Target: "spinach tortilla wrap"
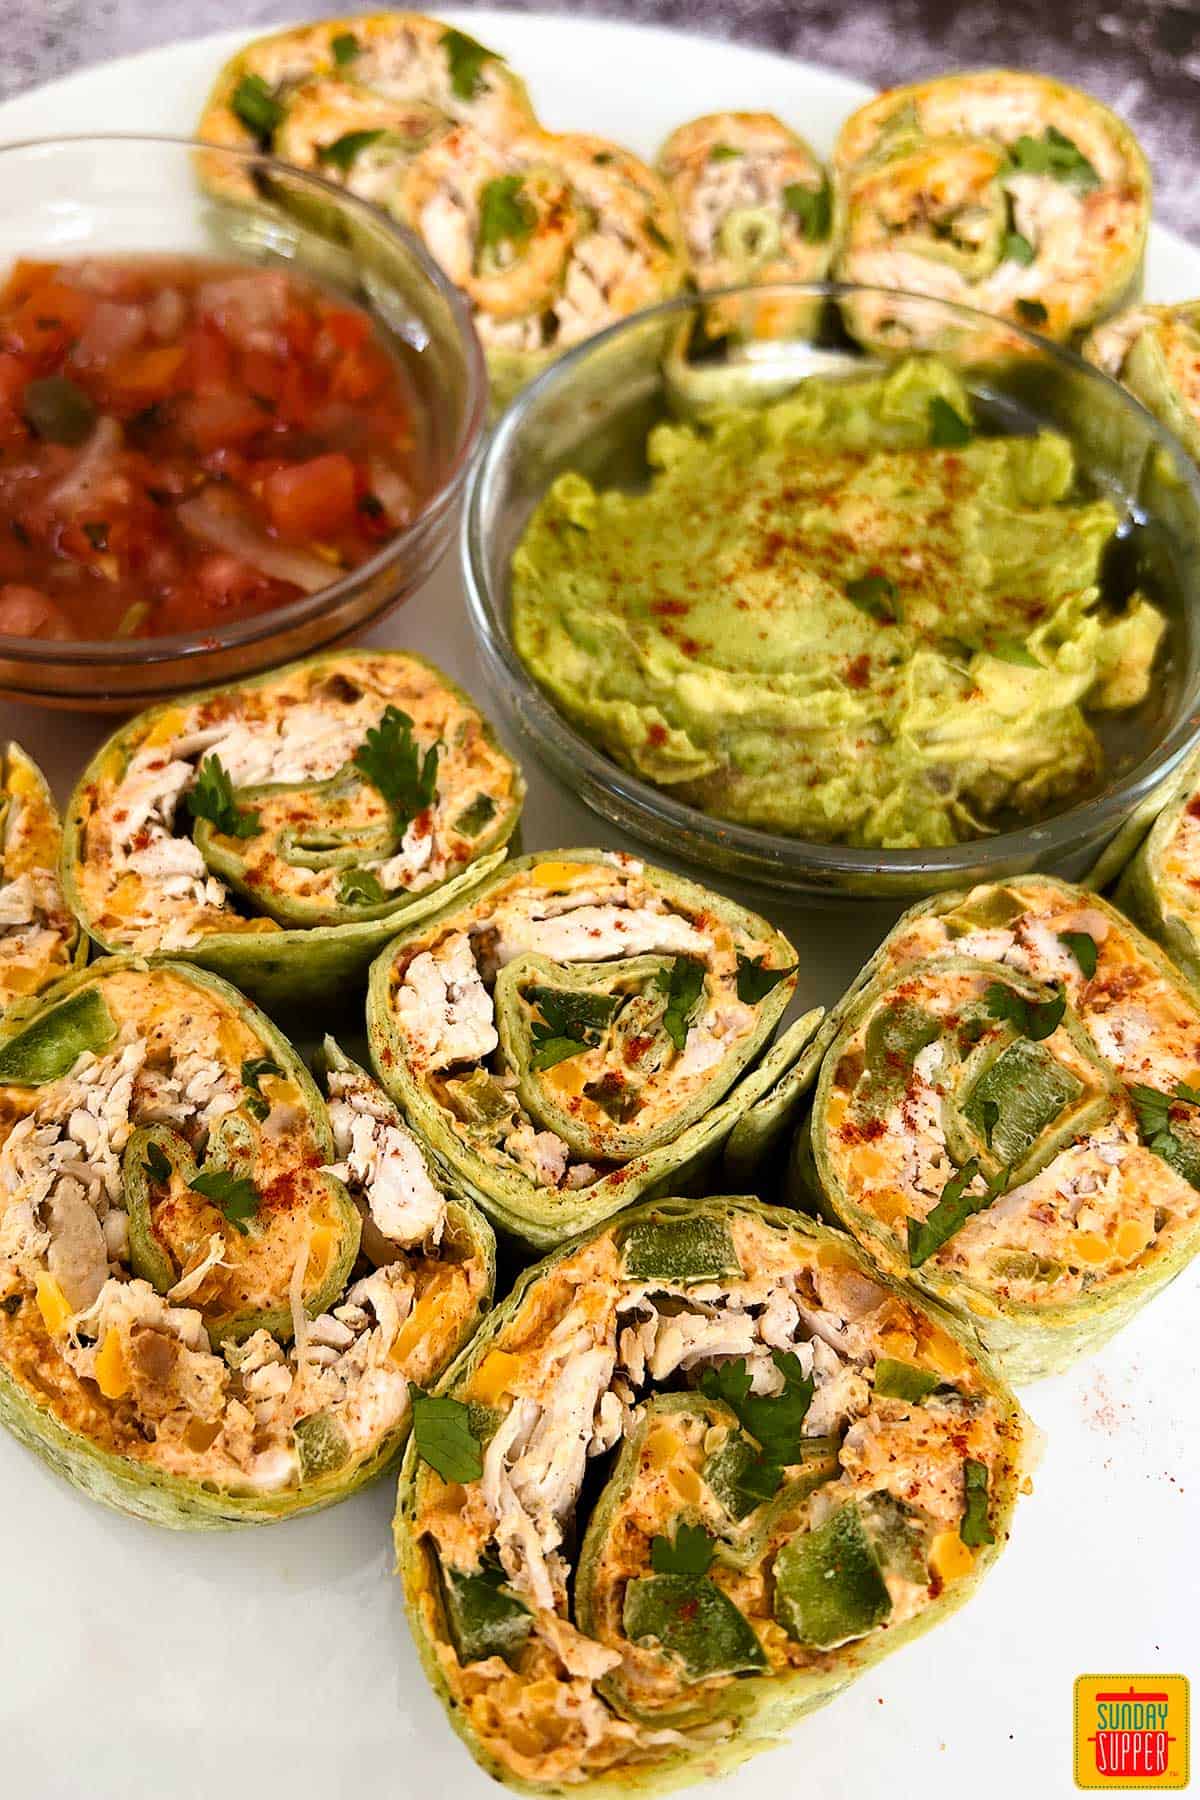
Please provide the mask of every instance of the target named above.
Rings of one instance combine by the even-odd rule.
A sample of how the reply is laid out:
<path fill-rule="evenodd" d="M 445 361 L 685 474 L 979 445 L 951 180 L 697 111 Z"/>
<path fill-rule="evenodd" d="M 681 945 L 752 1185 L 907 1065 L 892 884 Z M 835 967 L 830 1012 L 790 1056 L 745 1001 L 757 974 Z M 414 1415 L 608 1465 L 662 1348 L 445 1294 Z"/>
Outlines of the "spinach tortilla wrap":
<path fill-rule="evenodd" d="M 0 1014 L 61 979 L 86 953 L 78 927 L 64 899 L 59 874 L 62 833 L 58 814 L 43 775 L 17 743 L 9 742 L 0 757 Z"/>
<path fill-rule="evenodd" d="M 1109 319 L 1092 331 L 1082 347 L 1085 357 L 1127 387 L 1164 425 L 1174 432 L 1194 459 L 1200 460 L 1200 301 L 1193 300 L 1166 306 L 1138 305 Z"/>
<path fill-rule="evenodd" d="M 115 732 L 86 769 L 71 801 L 64 842 L 64 886 L 88 935 L 105 950 L 181 954 L 231 979 L 265 1004 L 297 1007 L 339 1001 L 399 926 L 433 911 L 496 865 L 519 817 L 524 786 L 519 772 L 469 698 L 432 665 L 407 652 L 372 650 L 322 654 L 261 677 L 154 707 Z"/>
<path fill-rule="evenodd" d="M 435 1157 L 499 1227 L 542 1249 L 655 1192 L 674 1191 L 716 1157 L 738 1122 L 786 1081 L 822 1016 L 810 1013 L 766 1049 L 796 985 L 796 952 L 783 936 L 754 914 L 702 887 L 617 852 L 575 850 L 536 854 L 507 864 L 475 891 L 396 939 L 372 966 L 367 1025 L 376 1073 Z"/>
<path fill-rule="evenodd" d="M 964 1329 L 917 1293 L 875 1273 L 851 1241 L 793 1212 L 739 1197 L 642 1205 L 569 1244 L 524 1275 L 417 1414 L 401 1477 L 395 1536 L 410 1623 L 427 1672 L 455 1727 L 488 1774 L 527 1793 L 649 1792 L 720 1774 L 763 1747 L 891 1650 L 917 1637 L 967 1599 L 1006 1541 L 1029 1450 L 1028 1421 Z"/>
<path fill-rule="evenodd" d="M 838 195 L 838 279 L 966 304 L 1060 340 L 1067 339 L 1138 295 L 1151 207 L 1151 184 L 1147 162 L 1132 132 L 1102 104 L 1066 84 L 1025 72 L 992 70 L 951 76 L 884 92 L 852 115 L 839 134 L 833 158 Z M 846 312 L 851 330 L 866 342 L 888 343 L 902 326 L 883 300 L 859 300 Z M 918 309 L 907 310 L 902 342 L 920 335 Z"/>
<path fill-rule="evenodd" d="M 397 1456 L 410 1422 L 410 1382 L 430 1382 L 462 1347 L 491 1296 L 494 1245 L 487 1223 L 436 1187 L 415 1143 L 375 1084 L 332 1049 L 327 1061 L 333 1123 L 302 1061 L 266 1017 L 218 977 L 189 965 L 127 957 L 104 960 L 64 981 L 0 1029 L 0 1420 L 53 1468 L 95 1499 L 154 1523 L 188 1530 L 267 1522 L 337 1502 L 383 1470 Z"/>
<path fill-rule="evenodd" d="M 933 900 L 904 915 L 852 991 L 817 1082 L 810 1123 L 795 1144 L 796 1181 L 854 1236 L 883 1269 L 942 1301 L 972 1326 L 1011 1380 L 1035 1379 L 1098 1347 L 1183 1267 L 1200 1244 L 1200 997 L 1162 952 L 1105 900 L 1054 878 L 1032 875 Z"/>
<path fill-rule="evenodd" d="M 1152 822 L 1140 819 L 1141 831 L 1131 836 L 1126 845 L 1114 844 L 1114 859 L 1124 847 L 1123 865 L 1115 892 L 1115 903 L 1163 947 L 1192 983 L 1200 984 L 1200 758 L 1191 757 L 1166 793 Z M 1118 871 L 1107 857 L 1102 859 L 1106 880 Z"/>

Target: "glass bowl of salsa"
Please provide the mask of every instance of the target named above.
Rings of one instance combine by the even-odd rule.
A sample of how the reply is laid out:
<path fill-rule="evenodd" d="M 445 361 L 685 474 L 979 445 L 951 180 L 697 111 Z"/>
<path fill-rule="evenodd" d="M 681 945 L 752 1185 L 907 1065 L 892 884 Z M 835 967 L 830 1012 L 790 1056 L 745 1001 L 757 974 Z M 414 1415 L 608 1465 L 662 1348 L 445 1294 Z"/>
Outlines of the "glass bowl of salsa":
<path fill-rule="evenodd" d="M 319 178 L 256 155 L 170 139 L 104 135 L 33 142 L 0 148 L 5 204 L 0 217 L 0 693 L 42 703 L 117 709 L 269 667 L 352 636 L 399 604 L 425 579 L 445 550 L 486 410 L 486 374 L 463 301 L 415 240 L 378 210 Z"/>

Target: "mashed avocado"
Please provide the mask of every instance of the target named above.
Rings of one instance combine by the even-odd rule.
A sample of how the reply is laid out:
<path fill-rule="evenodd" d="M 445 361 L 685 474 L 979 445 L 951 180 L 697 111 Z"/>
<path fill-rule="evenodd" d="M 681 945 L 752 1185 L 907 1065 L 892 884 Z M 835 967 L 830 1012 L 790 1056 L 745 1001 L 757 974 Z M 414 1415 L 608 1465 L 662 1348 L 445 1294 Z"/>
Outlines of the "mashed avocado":
<path fill-rule="evenodd" d="M 969 400 L 955 372 L 935 358 L 912 358 L 877 376 L 810 379 L 788 397 L 762 408 L 730 407 L 695 423 L 658 425 L 647 443 L 652 478 L 645 492 L 597 491 L 578 474 L 560 476 L 535 512 L 513 562 L 515 646 L 532 673 L 576 726 L 628 768 L 718 817 L 796 835 L 882 847 L 942 846 L 976 835 L 1009 814 L 1039 815 L 1098 777 L 1103 753 L 1085 710 L 1133 707 L 1144 697 L 1165 621 L 1142 597 L 1116 614 L 1101 601 L 1098 566 L 1119 521 L 1108 501 L 1078 499 L 1071 445 L 1057 434 L 1008 438 L 975 436 Z"/>

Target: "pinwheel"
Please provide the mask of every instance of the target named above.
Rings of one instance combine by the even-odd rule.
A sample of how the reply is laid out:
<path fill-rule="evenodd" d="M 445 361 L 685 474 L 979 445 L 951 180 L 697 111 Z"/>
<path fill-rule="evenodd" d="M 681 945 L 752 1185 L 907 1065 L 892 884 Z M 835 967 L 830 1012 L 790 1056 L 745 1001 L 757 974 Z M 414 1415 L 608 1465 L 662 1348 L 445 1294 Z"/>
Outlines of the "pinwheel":
<path fill-rule="evenodd" d="M 432 1396 L 419 1401 L 401 1478 L 395 1541 L 411 1626 L 430 1679 L 467 1746 L 490 1775 L 528 1793 L 652 1791 L 720 1773 L 762 1748 L 889 1651 L 917 1637 L 967 1598 L 1006 1541 L 1026 1454 L 1025 1419 L 965 1331 L 914 1292 L 876 1274 L 850 1241 L 793 1212 L 737 1197 L 643 1205 L 573 1241 L 523 1276 Z"/>
<path fill-rule="evenodd" d="M 674 1191 L 714 1160 L 736 1125 L 769 1099 L 802 1057 L 822 1014 L 810 1012 L 767 1048 L 796 983 L 793 946 L 761 918 L 704 888 L 623 854 L 584 850 L 540 854 L 510 863 L 469 894 L 398 937 L 372 966 L 367 1021 L 375 1070 L 435 1159 L 499 1226 L 528 1243 L 545 1248 L 650 1194 Z M 739 1168 L 751 1160 L 759 1118 L 738 1139 Z M 799 1099 L 795 1082 L 784 1089 L 790 1105 Z"/>
<path fill-rule="evenodd" d="M 7 744 L 0 762 L 0 1012 L 26 999 L 63 977 L 85 953 L 76 923 L 64 899 L 58 874 L 61 851 L 61 826 L 51 793 L 39 769 L 16 742 Z"/>
<path fill-rule="evenodd" d="M 183 953 L 274 1005 L 337 1001 L 394 932 L 467 889 L 498 862 L 516 825 L 523 795 L 522 777 L 468 697 L 430 664 L 405 652 L 365 651 L 320 655 L 260 678 L 155 707 L 119 729 L 85 770 L 71 803 L 64 841 L 65 887 L 89 935 L 106 950 Z"/>
<path fill-rule="evenodd" d="M 1200 459 L 1200 301 L 1188 301 L 1169 306 L 1138 305 L 1103 323 L 1090 333 L 1082 349 L 1086 358 L 1120 381 L 1178 436 L 1193 457 Z"/>
<path fill-rule="evenodd" d="M 1162 952 L 1104 900 L 1050 877 L 1032 875 L 920 904 L 898 923 L 850 994 L 817 1082 L 810 1121 L 795 1143 L 796 1196 L 814 1198 L 890 1274 L 910 1281 L 968 1321 L 1010 1379 L 1030 1379 L 1051 1372 L 1103 1342 L 1174 1276 L 1200 1246 L 1200 997 Z"/>
<path fill-rule="evenodd" d="M 444 1194 L 384 1094 L 331 1046 L 327 1061 L 333 1123 L 300 1058 L 264 1015 L 218 977 L 182 963 L 108 958 L 52 988 L 35 1008 L 0 1028 L 0 1420 L 54 1468 L 94 1498 L 163 1526 L 199 1529 L 269 1521 L 337 1502 L 390 1465 L 411 1423 L 410 1392 L 436 1378 L 470 1335 L 492 1291 L 493 1235 L 473 1209 Z"/>

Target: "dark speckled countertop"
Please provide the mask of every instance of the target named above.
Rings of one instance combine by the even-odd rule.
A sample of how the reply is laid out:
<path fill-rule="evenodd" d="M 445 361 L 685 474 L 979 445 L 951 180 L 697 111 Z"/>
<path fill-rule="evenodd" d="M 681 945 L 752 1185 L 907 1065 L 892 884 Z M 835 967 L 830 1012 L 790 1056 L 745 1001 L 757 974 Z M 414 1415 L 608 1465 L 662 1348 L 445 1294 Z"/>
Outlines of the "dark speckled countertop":
<path fill-rule="evenodd" d="M 1032 67 L 1074 82 L 1106 99 L 1134 125 L 1155 166 L 1159 218 L 1200 243 L 1200 7 L 1191 0 L 1094 0 L 1090 6 L 1067 0 L 845 0 L 574 0 L 570 10 L 678 26 L 788 51 L 883 86 L 961 67 L 1003 63 Z M 278 0 L 0 0 L 5 55 L 0 63 L 0 98 L 90 63 L 241 23 L 249 33 L 278 19 L 339 11 L 337 4 L 280 4 Z M 551 0 L 537 0 L 523 10 L 556 10 Z"/>

